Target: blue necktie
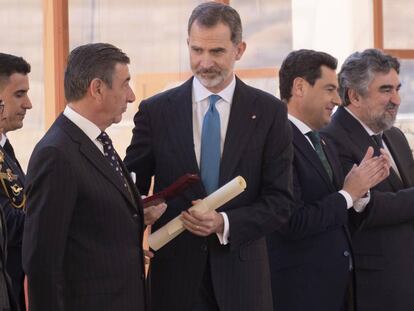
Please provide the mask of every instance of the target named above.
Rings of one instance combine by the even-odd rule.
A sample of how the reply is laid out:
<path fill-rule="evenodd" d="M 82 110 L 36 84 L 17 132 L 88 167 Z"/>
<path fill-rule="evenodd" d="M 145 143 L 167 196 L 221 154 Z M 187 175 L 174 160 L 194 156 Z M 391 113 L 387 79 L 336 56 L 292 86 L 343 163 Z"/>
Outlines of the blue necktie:
<path fill-rule="evenodd" d="M 210 105 L 204 117 L 202 128 L 201 145 L 200 167 L 202 182 L 208 195 L 213 192 L 218 188 L 218 184 L 220 167 L 221 150 L 220 149 L 220 116 L 215 106 L 215 105 L 220 98 L 218 95 L 210 95 L 209 98 Z"/>

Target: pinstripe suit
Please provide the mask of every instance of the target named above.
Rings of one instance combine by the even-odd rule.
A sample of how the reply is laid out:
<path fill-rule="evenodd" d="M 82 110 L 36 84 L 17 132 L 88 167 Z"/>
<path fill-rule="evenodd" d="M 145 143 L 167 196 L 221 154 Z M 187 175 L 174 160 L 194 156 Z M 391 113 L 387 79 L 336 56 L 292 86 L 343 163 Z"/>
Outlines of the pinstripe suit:
<path fill-rule="evenodd" d="M 205 238 L 185 232 L 157 252 L 151 266 L 152 311 L 166 310 L 188 311 L 192 309 L 205 271 L 211 271 L 211 280 L 217 303 L 221 310 L 254 311 L 272 310 L 272 305 L 267 254 L 264 235 L 279 228 L 288 219 L 291 196 L 291 171 L 292 151 L 290 130 L 285 106 L 271 95 L 248 86 L 237 78 L 220 167 L 219 185 L 223 185 L 237 175 L 242 175 L 247 181 L 247 191 L 221 208 L 228 215 L 230 226 L 230 244 L 221 246 L 215 234 Z M 155 174 L 155 192 L 163 189 L 185 173 L 200 173 L 194 151 L 192 117 L 192 78 L 181 86 L 143 101 L 136 116 L 132 142 L 127 151 L 125 162 L 128 168 L 137 173 L 137 185 L 142 193 L 146 193 L 150 185 L 151 176 Z M 191 205 L 191 200 L 203 198 L 206 194 L 203 185 L 199 184 L 188 191 L 181 197 L 168 202 L 168 209 L 153 227 L 157 229 Z M 210 266 L 206 268 L 207 261 Z"/>
<path fill-rule="evenodd" d="M 62 114 L 37 145 L 30 160 L 27 177 L 27 213 L 23 241 L 23 265 L 29 281 L 29 302 L 31 311 L 85 310 L 134 311 L 146 309 L 144 290 L 144 270 L 142 248 L 143 217 L 141 206 L 123 186 L 115 172 L 93 142 L 73 123 Z M 129 173 L 125 175 L 135 198 L 139 196 L 129 177 Z"/>

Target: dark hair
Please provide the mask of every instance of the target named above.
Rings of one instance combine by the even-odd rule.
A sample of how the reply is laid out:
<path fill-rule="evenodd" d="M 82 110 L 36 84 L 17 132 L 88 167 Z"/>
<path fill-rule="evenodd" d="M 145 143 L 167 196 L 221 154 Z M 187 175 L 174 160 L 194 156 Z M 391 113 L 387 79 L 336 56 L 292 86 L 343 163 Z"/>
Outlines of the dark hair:
<path fill-rule="evenodd" d="M 242 40 L 242 26 L 240 17 L 236 10 L 229 6 L 221 3 L 215 2 L 206 2 L 199 5 L 193 10 L 188 22 L 188 36 L 194 22 L 204 27 L 209 28 L 216 26 L 220 22 L 221 22 L 229 27 L 231 32 L 231 41 L 235 44 L 239 44 Z"/>
<path fill-rule="evenodd" d="M 281 99 L 286 102 L 291 98 L 292 92 L 293 82 L 295 78 L 300 77 L 306 80 L 312 87 L 321 76 L 321 66 L 326 66 L 331 69 L 335 70 L 337 67 L 337 59 L 327 53 L 311 50 L 301 49 L 290 52 L 283 62 L 279 71 L 279 87 Z"/>
<path fill-rule="evenodd" d="M 112 77 L 116 63 L 129 64 L 130 60 L 129 57 L 118 48 L 110 44 L 104 43 L 94 43 L 80 46 L 76 48 L 70 53 L 65 73 L 64 82 L 65 97 L 68 102 L 78 100 L 84 97 L 90 84 L 93 79 L 97 78 L 102 80 L 110 87 L 112 87 Z"/>
<path fill-rule="evenodd" d="M 29 63 L 21 57 L 18 57 L 13 55 L 2 53 L 0 53 L 0 84 L 2 80 L 7 80 L 11 75 L 15 73 L 19 73 L 25 75 L 29 74 L 30 73 L 31 67 Z"/>
<path fill-rule="evenodd" d="M 339 93 L 342 99 L 343 105 L 346 106 L 350 104 L 348 93 L 348 89 L 353 89 L 360 95 L 365 95 L 368 90 L 368 87 L 374 78 L 376 73 L 389 73 L 392 68 L 399 74 L 400 64 L 398 59 L 390 55 L 388 55 L 377 49 L 367 49 L 362 52 L 356 52 L 350 55 L 345 61 L 339 74 Z"/>

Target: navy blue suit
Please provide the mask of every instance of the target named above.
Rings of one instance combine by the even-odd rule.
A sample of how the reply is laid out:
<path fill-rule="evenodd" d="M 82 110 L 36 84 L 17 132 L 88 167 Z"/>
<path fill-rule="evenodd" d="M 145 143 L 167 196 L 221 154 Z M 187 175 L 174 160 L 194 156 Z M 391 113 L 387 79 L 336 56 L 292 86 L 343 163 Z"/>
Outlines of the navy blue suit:
<path fill-rule="evenodd" d="M 0 311 L 18 311 L 21 309 L 16 305 L 12 289 L 11 281 L 6 270 L 7 252 L 7 239 L 6 224 L 3 213 L 2 207 L 0 205 Z"/>
<path fill-rule="evenodd" d="M 377 311 L 386 310 L 401 311 L 414 310 L 414 209 L 414 162 L 412 152 L 404 135 L 399 129 L 393 127 L 383 132 L 383 139 L 397 165 L 401 180 L 392 168 L 389 177 L 371 189 L 371 200 L 362 214 L 354 214 L 350 217 L 353 233 L 353 246 L 355 256 L 357 301 L 358 311 Z M 360 163 L 368 147 L 372 146 L 379 153 L 378 147 L 359 122 L 341 106 L 334 115 L 330 125 L 323 130 L 323 134 L 329 137 L 336 145 L 344 171 L 349 171 L 354 163 Z"/>
<path fill-rule="evenodd" d="M 219 187 L 240 174 L 247 180 L 247 190 L 220 209 L 228 215 L 230 226 L 230 244 L 221 246 L 215 233 L 206 238 L 194 235 L 186 231 L 156 252 L 150 268 L 153 311 L 171 310 L 187 311 L 192 309 L 205 271 L 211 271 L 211 281 L 217 303 L 221 310 L 256 311 L 268 311 L 272 309 L 268 260 L 264 236 L 286 222 L 290 213 L 291 195 L 291 163 L 292 157 L 291 134 L 285 105 L 269 94 L 246 85 L 237 78 L 220 167 Z M 142 102 L 136 115 L 132 141 L 127 150 L 125 162 L 130 171 L 136 172 L 138 189 L 143 193 L 147 193 L 151 182 L 151 177 L 155 175 L 154 192 L 160 191 L 186 173 L 200 174 L 194 150 L 192 116 L 192 78 L 180 86 L 157 95 Z M 207 194 L 201 183 L 190 189 L 182 196 L 168 202 L 167 210 L 154 226 L 154 231 L 191 206 L 191 200 L 204 198 Z"/>
<path fill-rule="evenodd" d="M 343 176 L 338 158 L 327 142 L 322 144 L 324 150 L 333 172 L 333 181 L 331 181 L 317 154 L 309 142 L 296 126 L 292 124 L 294 151 L 293 172 L 295 207 L 289 222 L 279 232 L 275 232 L 267 237 L 271 273 L 274 310 L 281 311 L 301 311 L 305 310 L 326 311 L 337 311 L 342 310 L 348 281 L 350 276 L 351 252 L 350 239 L 347 228 L 348 215 L 346 201 L 342 195 L 338 193 L 343 183 Z"/>
<path fill-rule="evenodd" d="M 7 244 L 7 270 L 12 282 L 13 292 L 21 310 L 25 310 L 24 285 L 24 272 L 22 266 L 22 255 L 21 257 L 23 231 L 25 215 L 25 205 L 26 197 L 24 187 L 25 179 L 25 175 L 20 166 L 14 154 L 13 149 L 10 150 L 0 147 L 0 203 L 3 208 L 5 218 L 7 226 L 7 235 L 8 239 Z"/>

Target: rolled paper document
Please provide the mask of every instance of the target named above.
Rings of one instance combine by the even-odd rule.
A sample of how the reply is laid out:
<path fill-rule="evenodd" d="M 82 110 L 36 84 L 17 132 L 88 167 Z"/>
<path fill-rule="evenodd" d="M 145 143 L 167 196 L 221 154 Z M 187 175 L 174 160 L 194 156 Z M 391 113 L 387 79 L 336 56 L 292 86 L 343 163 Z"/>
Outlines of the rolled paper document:
<path fill-rule="evenodd" d="M 241 176 L 237 176 L 232 180 L 190 208 L 189 210 L 196 210 L 203 213 L 217 209 L 244 191 L 247 186 L 245 179 Z M 165 245 L 185 230 L 185 229 L 179 215 L 177 216 L 161 228 L 149 235 L 148 239 L 148 243 L 151 248 L 156 251 Z"/>

